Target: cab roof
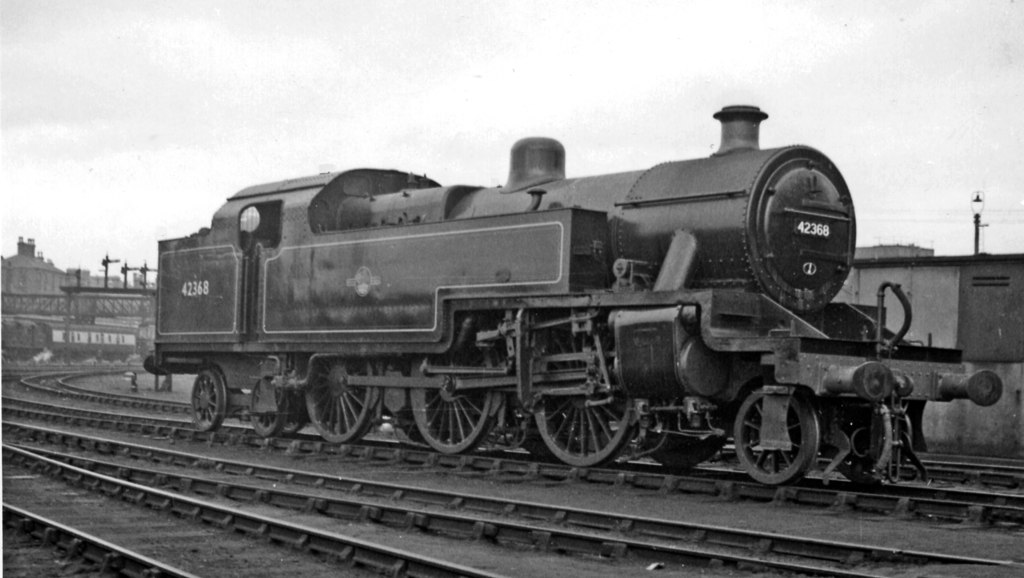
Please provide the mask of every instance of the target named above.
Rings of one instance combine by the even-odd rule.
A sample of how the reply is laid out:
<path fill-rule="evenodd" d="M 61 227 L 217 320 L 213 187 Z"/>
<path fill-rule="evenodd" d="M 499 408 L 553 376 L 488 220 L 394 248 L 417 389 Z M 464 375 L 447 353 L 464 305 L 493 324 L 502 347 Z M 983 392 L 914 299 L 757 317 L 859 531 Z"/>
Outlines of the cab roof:
<path fill-rule="evenodd" d="M 429 182 L 428 186 L 436 187 L 440 185 L 423 177 L 417 176 L 412 173 L 387 169 L 375 169 L 363 168 L 339 172 L 323 173 L 316 175 L 256 185 L 245 188 L 227 199 L 232 200 L 249 198 L 312 188 L 322 188 L 337 178 L 349 174 L 371 172 L 381 174 L 408 176 L 418 181 L 425 180 Z"/>

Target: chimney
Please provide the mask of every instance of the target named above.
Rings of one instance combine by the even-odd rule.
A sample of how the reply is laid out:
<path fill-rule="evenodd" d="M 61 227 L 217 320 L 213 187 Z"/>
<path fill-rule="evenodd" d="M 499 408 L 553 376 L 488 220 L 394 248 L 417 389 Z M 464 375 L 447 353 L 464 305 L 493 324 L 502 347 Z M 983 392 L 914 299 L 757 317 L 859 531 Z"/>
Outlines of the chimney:
<path fill-rule="evenodd" d="M 735 151 L 759 150 L 759 123 L 769 117 L 756 106 L 738 105 L 724 107 L 712 116 L 721 122 L 722 132 L 720 148 L 713 156 L 725 155 Z"/>
<path fill-rule="evenodd" d="M 35 258 L 35 243 L 34 239 L 30 238 L 26 241 L 21 237 L 18 238 L 18 256 L 22 256 L 31 258 Z"/>

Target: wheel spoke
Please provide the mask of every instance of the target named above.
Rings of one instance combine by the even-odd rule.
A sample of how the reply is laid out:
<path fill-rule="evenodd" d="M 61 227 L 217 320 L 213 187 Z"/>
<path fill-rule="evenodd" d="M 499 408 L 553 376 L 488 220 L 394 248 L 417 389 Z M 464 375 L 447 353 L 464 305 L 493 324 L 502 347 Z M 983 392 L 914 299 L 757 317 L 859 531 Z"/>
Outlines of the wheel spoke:
<path fill-rule="evenodd" d="M 606 419 L 599 419 L 595 420 L 602 432 L 605 440 L 609 440 L 614 437 L 610 425 L 610 423 L 614 421 L 614 416 L 606 408 L 603 412 Z"/>
<path fill-rule="evenodd" d="M 360 399 L 353 394 L 346 394 L 343 398 L 345 402 L 345 423 L 347 427 L 353 426 L 358 420 L 358 415 L 362 412 L 363 406 L 360 402 Z"/>
<path fill-rule="evenodd" d="M 362 408 L 354 392 L 344 392 L 338 397 L 339 425 L 344 427 L 345 431 L 357 424 L 358 420 Z"/>
<path fill-rule="evenodd" d="M 338 398 L 336 427 L 338 433 L 339 433 L 349 430 L 356 420 L 355 419 L 358 414 L 353 409 L 344 396 Z"/>
<path fill-rule="evenodd" d="M 577 428 L 581 419 L 580 413 L 575 407 L 571 411 L 572 416 L 570 424 L 570 427 L 567 438 L 567 447 L 571 452 L 573 447 L 580 447 L 579 438 L 577 433 Z M 583 454 L 582 449 L 577 453 L 581 456 Z"/>
<path fill-rule="evenodd" d="M 554 416 L 561 416 L 562 420 L 552 437 L 556 439 L 568 439 L 563 434 L 565 428 L 572 425 L 572 420 L 567 417 L 568 413 L 572 411 L 570 407 L 567 411 L 559 407 L 554 414 Z"/>
<path fill-rule="evenodd" d="M 781 457 L 782 457 L 786 464 L 785 467 L 790 467 L 794 461 L 790 457 L 790 452 L 779 452 Z M 793 455 L 795 456 L 799 454 L 799 447 L 794 445 L 794 450 Z"/>
<path fill-rule="evenodd" d="M 325 398 L 326 405 L 325 426 L 334 434 L 340 433 L 337 428 L 340 420 L 340 408 L 337 402 L 328 394 Z"/>
<path fill-rule="evenodd" d="M 601 419 L 588 419 L 588 431 L 590 435 L 591 448 L 594 452 L 598 451 L 602 444 L 598 441 L 598 430 L 608 427 Z"/>
<path fill-rule="evenodd" d="M 463 401 L 458 399 L 457 399 L 452 402 L 452 409 L 459 431 L 458 441 L 464 440 L 467 437 L 466 432 L 466 425 L 472 426 L 473 421 L 468 412 L 463 406 Z"/>
<path fill-rule="evenodd" d="M 335 431 L 339 434 L 350 429 L 351 426 L 354 422 L 350 408 L 349 408 L 343 396 L 338 401 L 335 414 L 336 418 L 334 423 L 335 427 Z"/>
<path fill-rule="evenodd" d="M 448 444 L 452 444 L 452 435 L 454 431 L 455 423 L 455 418 L 451 404 L 442 404 L 440 411 L 442 415 L 442 427 L 438 430 L 439 438 Z"/>
<path fill-rule="evenodd" d="M 428 414 L 427 418 L 429 426 L 433 429 L 440 431 L 443 429 L 442 424 L 446 420 L 447 414 L 439 403 L 441 397 L 437 397 L 428 402 L 427 406 Z"/>
<path fill-rule="evenodd" d="M 483 413 L 483 409 L 481 405 L 478 405 L 473 402 L 472 398 L 466 397 L 460 397 L 456 400 L 460 406 L 466 407 L 474 413 L 478 415 Z"/>

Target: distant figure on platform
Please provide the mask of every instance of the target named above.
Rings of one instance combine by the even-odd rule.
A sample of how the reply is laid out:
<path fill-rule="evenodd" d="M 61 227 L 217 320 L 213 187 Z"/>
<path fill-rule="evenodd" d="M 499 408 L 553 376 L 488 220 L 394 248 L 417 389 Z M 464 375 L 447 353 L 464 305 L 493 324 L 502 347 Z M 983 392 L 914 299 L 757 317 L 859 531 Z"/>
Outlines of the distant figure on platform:
<path fill-rule="evenodd" d="M 137 374 L 134 372 L 125 372 L 125 377 L 129 379 L 130 383 L 130 391 L 134 393 L 138 393 Z"/>

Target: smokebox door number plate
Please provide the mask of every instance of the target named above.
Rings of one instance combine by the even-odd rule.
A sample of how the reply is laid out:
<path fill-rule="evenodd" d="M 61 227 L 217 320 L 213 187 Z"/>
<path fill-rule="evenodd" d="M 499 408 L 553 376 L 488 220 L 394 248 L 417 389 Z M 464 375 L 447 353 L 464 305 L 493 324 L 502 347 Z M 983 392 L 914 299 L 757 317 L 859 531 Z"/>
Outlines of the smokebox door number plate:
<path fill-rule="evenodd" d="M 815 237 L 826 238 L 830 237 L 830 225 L 823 223 L 818 223 L 810 221 L 800 221 L 796 223 L 795 229 L 795 233 L 802 235 Z"/>

